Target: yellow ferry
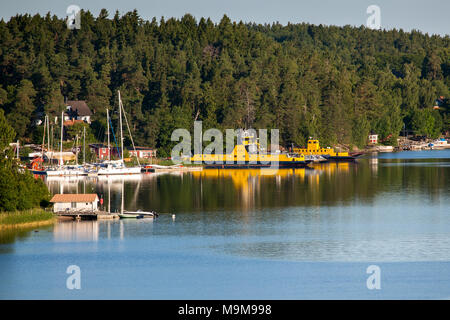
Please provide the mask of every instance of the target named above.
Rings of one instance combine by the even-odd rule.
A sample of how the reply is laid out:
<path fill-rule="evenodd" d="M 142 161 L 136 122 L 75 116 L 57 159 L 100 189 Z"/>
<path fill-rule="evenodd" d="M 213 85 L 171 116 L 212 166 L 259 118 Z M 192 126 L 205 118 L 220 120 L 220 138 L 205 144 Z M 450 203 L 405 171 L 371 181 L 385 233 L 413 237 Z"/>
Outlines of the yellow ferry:
<path fill-rule="evenodd" d="M 303 154 L 297 154 L 293 155 L 286 153 L 267 153 L 260 149 L 260 146 L 257 138 L 244 131 L 242 138 L 242 142 L 237 144 L 230 154 L 194 154 L 191 158 L 191 162 L 204 164 L 204 168 L 221 168 L 225 169 L 252 168 L 268 168 L 272 167 L 293 168 L 299 168 L 306 167 L 312 160 L 306 160 Z"/>
<path fill-rule="evenodd" d="M 363 153 L 355 153 L 350 155 L 348 152 L 335 152 L 334 149 L 328 147 L 326 148 L 320 147 L 319 140 L 310 139 L 307 144 L 307 148 L 293 148 L 293 152 L 298 154 L 311 155 L 318 155 L 322 156 L 326 159 L 331 160 L 344 160 L 348 161 L 350 160 L 354 160 Z"/>

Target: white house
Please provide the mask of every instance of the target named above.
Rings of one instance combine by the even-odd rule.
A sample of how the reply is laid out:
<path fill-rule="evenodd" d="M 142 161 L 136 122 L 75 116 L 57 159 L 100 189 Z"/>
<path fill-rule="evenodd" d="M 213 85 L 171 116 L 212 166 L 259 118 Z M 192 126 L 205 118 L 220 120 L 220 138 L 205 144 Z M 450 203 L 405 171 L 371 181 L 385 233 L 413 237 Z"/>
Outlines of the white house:
<path fill-rule="evenodd" d="M 378 135 L 376 134 L 372 134 L 368 136 L 369 142 L 369 144 L 377 144 L 378 142 Z"/>
<path fill-rule="evenodd" d="M 79 100 L 81 101 L 74 101 L 70 100 L 66 102 L 66 112 L 64 118 L 65 121 L 70 120 L 81 120 L 85 122 L 90 124 L 91 123 L 91 119 L 92 113 L 85 101 Z"/>
<path fill-rule="evenodd" d="M 98 203 L 99 199 L 97 194 L 55 194 L 50 201 L 50 202 L 54 203 L 53 212 L 73 211 L 98 211 Z"/>

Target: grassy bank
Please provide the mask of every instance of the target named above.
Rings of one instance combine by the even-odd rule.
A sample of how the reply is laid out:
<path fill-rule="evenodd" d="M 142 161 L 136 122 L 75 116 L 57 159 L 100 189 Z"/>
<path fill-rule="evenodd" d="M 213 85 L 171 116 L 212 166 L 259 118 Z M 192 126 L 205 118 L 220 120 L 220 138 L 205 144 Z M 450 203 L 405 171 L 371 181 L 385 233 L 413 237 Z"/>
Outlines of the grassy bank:
<path fill-rule="evenodd" d="M 53 223 L 54 219 L 53 213 L 45 211 L 41 209 L 33 209 L 29 210 L 10 212 L 6 212 L 0 213 L 0 229 L 8 228 L 21 227 L 27 227 L 43 225 L 49 224 Z"/>

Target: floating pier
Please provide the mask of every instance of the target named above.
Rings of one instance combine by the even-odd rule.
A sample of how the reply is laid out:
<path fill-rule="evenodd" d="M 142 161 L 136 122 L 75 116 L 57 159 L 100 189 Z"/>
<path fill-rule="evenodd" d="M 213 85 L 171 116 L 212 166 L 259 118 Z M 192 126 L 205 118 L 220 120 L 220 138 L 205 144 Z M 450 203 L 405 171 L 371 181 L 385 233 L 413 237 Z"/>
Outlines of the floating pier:
<path fill-rule="evenodd" d="M 119 215 L 115 213 L 110 213 L 103 211 L 63 211 L 59 212 L 55 212 L 55 216 L 62 218 L 71 218 L 75 220 L 82 220 L 80 219 L 89 220 L 102 220 L 115 219 L 119 219 Z"/>
<path fill-rule="evenodd" d="M 204 167 L 200 166 L 191 166 L 187 167 L 183 166 L 166 166 L 150 165 L 146 165 L 148 166 L 144 166 L 141 168 L 141 172 L 146 173 L 170 172 L 183 172 L 198 171 L 202 171 Z"/>

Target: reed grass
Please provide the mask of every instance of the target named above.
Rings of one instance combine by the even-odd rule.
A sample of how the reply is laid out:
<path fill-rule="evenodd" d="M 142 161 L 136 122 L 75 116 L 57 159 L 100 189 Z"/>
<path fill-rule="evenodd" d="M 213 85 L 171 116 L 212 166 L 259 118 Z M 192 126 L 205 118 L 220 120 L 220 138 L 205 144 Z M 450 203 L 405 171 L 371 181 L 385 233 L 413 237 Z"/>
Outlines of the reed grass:
<path fill-rule="evenodd" d="M 53 213 L 42 209 L 31 209 L 29 210 L 18 211 L 12 212 L 4 212 L 0 213 L 0 227 L 14 226 L 19 225 L 26 225 L 26 224 L 42 222 L 46 221 L 53 220 Z"/>

